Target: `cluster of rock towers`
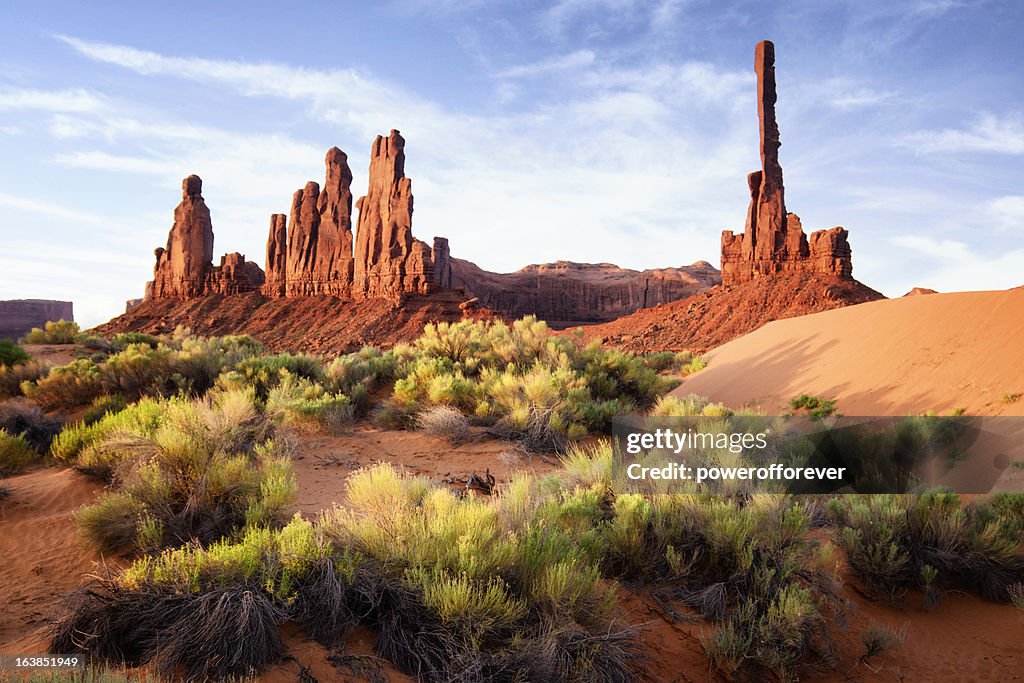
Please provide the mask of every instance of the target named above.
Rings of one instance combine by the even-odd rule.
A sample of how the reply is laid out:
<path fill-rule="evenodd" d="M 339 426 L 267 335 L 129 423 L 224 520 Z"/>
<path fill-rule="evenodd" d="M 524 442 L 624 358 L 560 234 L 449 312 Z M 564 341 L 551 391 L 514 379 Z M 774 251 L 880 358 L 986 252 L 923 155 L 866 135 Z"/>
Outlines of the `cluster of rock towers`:
<path fill-rule="evenodd" d="M 432 246 L 414 238 L 411 231 L 413 206 L 411 180 L 404 175 L 404 138 L 394 129 L 388 137 L 378 136 L 372 145 L 367 194 L 357 201 L 358 225 L 353 237 L 351 174 L 346 154 L 335 146 L 327 152 L 325 185 L 311 181 L 294 194 L 290 214 L 271 215 L 265 271 L 236 252 L 224 255 L 216 267 L 213 263 L 213 233 L 209 213 L 201 194 L 201 178 L 191 175 L 183 181 L 183 198 L 176 210 L 166 248 L 157 248 L 153 281 L 147 284 L 146 299 L 177 298 L 259 291 L 269 297 L 298 297 L 326 295 L 350 299 L 383 298 L 398 301 L 407 293 L 425 294 L 452 288 L 452 262 L 447 239 L 435 237 Z M 797 215 L 786 211 L 782 171 L 778 156 L 780 141 L 776 118 L 775 45 L 764 40 L 756 45 L 755 64 L 762 169 L 747 176 L 751 197 L 743 234 L 723 230 L 721 245 L 721 283 L 728 286 L 780 273 L 798 272 L 828 274 L 852 280 L 852 260 L 847 231 L 841 227 L 813 232 L 808 240 Z M 466 291 L 487 290 L 486 276 L 505 277 L 476 271 L 468 266 L 457 283 Z M 561 299 L 570 296 L 563 278 L 552 283 Z M 512 286 L 503 279 L 491 288 L 501 293 Z"/>
<path fill-rule="evenodd" d="M 773 42 L 763 41 L 757 44 L 755 52 L 755 72 L 757 76 L 758 114 L 760 126 L 760 154 L 763 168 L 748 175 L 751 198 L 743 234 L 735 234 L 731 231 L 723 231 L 721 247 L 722 281 L 724 285 L 738 284 L 771 274 L 787 272 L 808 272 L 830 274 L 845 278 L 852 278 L 852 259 L 847 230 L 841 227 L 813 232 L 809 240 L 803 231 L 799 217 L 786 211 L 783 178 L 778 153 L 781 145 L 775 110 L 777 98 L 775 75 L 775 55 Z"/>
<path fill-rule="evenodd" d="M 145 299 L 180 298 L 259 291 L 270 297 L 335 296 L 350 299 L 381 298 L 396 300 L 406 293 L 424 294 L 451 287 L 451 263 L 447 239 L 436 237 L 432 246 L 414 238 L 411 231 L 413 204 L 410 179 L 404 175 L 404 138 L 394 129 L 388 137 L 378 136 L 372 145 L 367 194 L 355 203 L 359 211 L 357 231 L 353 240 L 351 174 L 346 154 L 335 146 L 327 152 L 325 186 L 311 181 L 294 194 L 289 218 L 282 214 L 271 215 L 265 271 L 239 253 L 225 254 L 218 266 L 213 265 L 213 233 L 210 214 L 201 194 L 202 180 L 193 174 L 184 180 L 182 202 L 176 208 L 166 248 L 157 248 L 153 282 L 147 283 Z"/>

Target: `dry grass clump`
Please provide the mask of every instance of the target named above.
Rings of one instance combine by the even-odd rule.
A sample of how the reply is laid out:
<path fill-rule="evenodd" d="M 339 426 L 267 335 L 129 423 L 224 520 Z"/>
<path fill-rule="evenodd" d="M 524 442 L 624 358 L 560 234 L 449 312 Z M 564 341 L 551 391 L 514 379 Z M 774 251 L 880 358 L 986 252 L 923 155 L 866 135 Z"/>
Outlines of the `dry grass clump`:
<path fill-rule="evenodd" d="M 18 341 L 22 344 L 52 344 L 57 345 L 74 344 L 80 332 L 78 324 L 71 321 L 62 320 L 58 321 L 48 321 L 43 328 L 34 328 Z"/>
<path fill-rule="evenodd" d="M 7 476 L 18 473 L 39 459 L 39 453 L 32 448 L 22 436 L 9 434 L 5 429 L 0 429 L 0 476 Z"/>
<path fill-rule="evenodd" d="M 9 434 L 22 436 L 32 447 L 41 453 L 47 453 L 53 440 L 60 431 L 62 426 L 60 420 L 45 415 L 39 407 L 23 399 L 0 403 L 0 429 L 6 430 Z"/>
<path fill-rule="evenodd" d="M 469 435 L 469 421 L 462 412 L 449 406 L 441 405 L 428 408 L 418 414 L 416 420 L 418 429 L 431 435 L 447 439 L 454 443 L 464 440 Z"/>
<path fill-rule="evenodd" d="M 730 417 L 734 412 L 721 403 L 712 403 L 706 398 L 691 394 L 685 397 L 669 396 L 660 396 L 648 414 L 653 417 L 692 417 L 696 416 L 715 417 Z"/>
<path fill-rule="evenodd" d="M 282 511 L 294 495 L 295 485 L 289 460 L 269 438 L 273 430 L 265 415 L 253 405 L 251 394 L 233 391 L 201 402 L 171 402 L 158 406 L 161 417 L 147 437 L 111 430 L 84 449 L 75 461 L 81 469 L 110 476 L 114 487 L 95 503 L 79 511 L 76 518 L 83 538 L 105 553 L 129 548 L 148 550 L 194 541 L 207 543 L 229 535 L 247 525 L 265 525 L 280 522 Z M 115 423 L 125 412 L 111 417 Z"/>
<path fill-rule="evenodd" d="M 47 374 L 49 366 L 41 362 L 30 361 L 23 364 L 11 365 L 0 364 L 0 399 L 5 398 L 21 396 L 23 384 L 36 382 Z"/>
<path fill-rule="evenodd" d="M 957 494 L 937 492 L 918 495 L 878 495 L 836 498 L 829 503 L 829 511 L 840 530 L 840 541 L 854 569 L 872 590 L 891 599 L 900 599 L 911 586 L 924 590 L 927 607 L 934 605 L 946 589 L 970 590 L 990 600 L 1011 601 L 1011 586 L 1024 578 L 1024 523 L 1020 520 L 1024 509 L 1024 494 L 999 494 L 989 499 L 964 505 Z"/>
<path fill-rule="evenodd" d="M 646 366 L 658 373 L 675 372 L 685 376 L 698 371 L 706 367 L 706 361 L 703 357 L 694 355 L 691 351 L 672 352 L 668 351 L 645 353 L 643 360 Z"/>

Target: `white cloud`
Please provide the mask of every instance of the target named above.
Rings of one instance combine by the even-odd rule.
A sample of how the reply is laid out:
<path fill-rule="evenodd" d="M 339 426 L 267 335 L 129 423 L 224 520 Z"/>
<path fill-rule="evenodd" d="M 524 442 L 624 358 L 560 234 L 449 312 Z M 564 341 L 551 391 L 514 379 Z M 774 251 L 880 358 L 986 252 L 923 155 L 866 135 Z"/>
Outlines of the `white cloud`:
<path fill-rule="evenodd" d="M 1024 231 L 1024 196 L 1018 195 L 1011 195 L 997 198 L 988 202 L 985 208 L 998 229 Z"/>
<path fill-rule="evenodd" d="M 999 116 L 992 113 L 984 113 L 966 129 L 946 129 L 911 133 L 901 140 L 902 144 L 924 153 L 988 152 L 1010 154 L 1024 154 L 1024 121 L 1020 115 Z"/>
<path fill-rule="evenodd" d="M 551 73 L 579 69 L 593 64 L 595 60 L 595 52 L 585 49 L 567 54 L 528 64 L 519 65 L 506 68 L 495 74 L 497 78 L 530 78 Z"/>
<path fill-rule="evenodd" d="M 58 112 L 92 112 L 100 109 L 105 105 L 101 97 L 85 89 L 45 90 L 30 89 L 14 87 L 2 87 L 0 91 L 0 111 L 23 110 L 38 110 Z"/>

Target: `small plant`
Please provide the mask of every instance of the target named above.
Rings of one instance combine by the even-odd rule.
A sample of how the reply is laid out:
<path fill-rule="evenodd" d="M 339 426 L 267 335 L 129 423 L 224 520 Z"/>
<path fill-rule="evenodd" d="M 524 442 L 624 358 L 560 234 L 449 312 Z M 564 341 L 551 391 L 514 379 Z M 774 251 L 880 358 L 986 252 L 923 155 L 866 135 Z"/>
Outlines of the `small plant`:
<path fill-rule="evenodd" d="M 1001 397 L 1001 401 L 1006 404 L 1016 403 L 1021 397 L 1021 393 L 1015 392 L 1004 393 Z"/>
<path fill-rule="evenodd" d="M 39 458 L 38 454 L 21 435 L 12 435 L 0 428 L 0 476 L 6 476 L 19 473 Z"/>
<path fill-rule="evenodd" d="M 464 440 L 469 432 L 469 421 L 461 412 L 449 406 L 440 405 L 428 408 L 420 412 L 417 417 L 417 428 L 431 435 L 448 439 L 454 443 Z"/>
<path fill-rule="evenodd" d="M 74 344 L 80 332 L 78 324 L 72 321 L 63 320 L 57 321 L 50 321 L 45 324 L 44 329 L 34 328 L 19 341 L 23 344 L 50 344 L 59 345 Z"/>
<path fill-rule="evenodd" d="M 804 410 L 813 417 L 826 417 L 834 414 L 836 401 L 823 399 L 805 394 L 802 394 L 790 401 L 791 410 L 795 413 L 800 410 Z"/>
<path fill-rule="evenodd" d="M 10 368 L 28 362 L 31 356 L 12 341 L 8 339 L 0 339 L 0 366 L 4 366 Z"/>
<path fill-rule="evenodd" d="M 1024 613 L 1024 582 L 1020 582 L 1012 585 L 1009 589 L 1009 594 L 1012 602 L 1017 609 L 1023 613 Z"/>
<path fill-rule="evenodd" d="M 860 657 L 861 661 L 869 660 L 885 652 L 897 649 L 904 644 L 908 636 L 909 622 L 905 622 L 903 626 L 897 629 L 885 626 L 873 626 L 862 634 L 862 641 L 866 650 Z"/>

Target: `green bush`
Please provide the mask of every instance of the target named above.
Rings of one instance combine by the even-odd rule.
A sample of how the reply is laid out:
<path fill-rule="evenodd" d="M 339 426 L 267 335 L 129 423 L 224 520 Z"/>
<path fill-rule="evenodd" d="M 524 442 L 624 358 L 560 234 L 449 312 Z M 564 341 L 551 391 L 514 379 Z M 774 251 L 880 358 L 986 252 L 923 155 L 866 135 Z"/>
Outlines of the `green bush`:
<path fill-rule="evenodd" d="M 794 413 L 802 409 L 807 411 L 812 417 L 826 417 L 835 413 L 835 407 L 836 401 L 823 399 L 805 394 L 801 395 L 791 400 L 790 405 L 791 409 Z"/>
<path fill-rule="evenodd" d="M 682 398 L 672 395 L 661 396 L 650 410 L 649 415 L 656 417 L 691 417 L 695 416 L 718 417 L 729 417 L 734 412 L 721 403 L 712 403 L 706 398 L 691 394 Z"/>
<path fill-rule="evenodd" d="M 8 339 L 0 339 L 0 366 L 8 368 L 24 364 L 32 357 L 12 341 Z"/>
<path fill-rule="evenodd" d="M 192 541 L 207 543 L 230 535 L 246 525 L 270 525 L 281 521 L 282 511 L 296 492 L 289 460 L 269 438 L 271 428 L 265 416 L 253 405 L 251 395 L 240 392 L 223 394 L 201 402 L 176 402 L 163 405 L 163 419 L 148 438 L 115 433 L 92 445 L 80 455 L 77 462 L 112 473 L 114 490 L 103 495 L 98 502 L 81 510 L 77 519 L 84 538 L 103 552 L 113 552 L 132 545 L 139 550 L 151 550 Z M 110 417 L 115 419 L 125 415 L 126 411 Z"/>
<path fill-rule="evenodd" d="M 660 394 L 672 387 L 674 381 L 660 376 L 641 357 L 615 350 L 603 349 L 599 343 L 580 345 L 576 340 L 550 334 L 545 324 L 529 316 L 511 324 L 466 321 L 425 326 L 423 335 L 408 348 L 394 351 L 401 360 L 392 398 L 397 415 L 413 415 L 430 406 L 449 406 L 492 426 L 498 435 L 518 440 L 533 449 L 562 450 L 566 444 L 590 433 L 609 432 L 612 416 L 650 406 Z"/>
<path fill-rule="evenodd" d="M 19 473 L 34 462 L 39 459 L 39 455 L 22 436 L 9 434 L 6 430 L 0 428 L 0 476 L 6 476 Z"/>
<path fill-rule="evenodd" d="M 281 382 L 269 390 L 266 406 L 269 413 L 282 415 L 285 421 L 293 425 L 322 427 L 332 431 L 338 431 L 351 422 L 354 416 L 354 407 L 350 398 L 341 393 L 332 393 L 325 389 L 323 385 L 302 377 L 293 376 L 288 370 L 281 369 Z"/>
<path fill-rule="evenodd" d="M 80 328 L 77 323 L 69 321 L 59 320 L 61 321 L 50 321 L 45 324 L 45 329 L 34 328 L 19 341 L 23 344 L 74 344 L 80 332 Z"/>
<path fill-rule="evenodd" d="M 911 586 L 925 591 L 926 606 L 934 605 L 946 589 L 970 590 L 992 600 L 1008 601 L 1010 587 L 1024 576 L 1024 550 L 1019 513 L 1024 510 L 1024 494 L 1004 494 L 991 500 L 964 505 L 957 494 L 936 492 L 917 495 L 896 495 L 848 496 L 830 503 L 829 512 L 840 528 L 840 541 L 853 568 L 871 589 L 892 599 L 900 599 Z"/>
<path fill-rule="evenodd" d="M 87 359 L 79 359 L 67 365 L 51 369 L 49 374 L 34 381 L 28 380 L 22 383 L 21 388 L 23 394 L 47 410 L 72 408 L 89 403 L 103 391 L 99 366 Z"/>
<path fill-rule="evenodd" d="M 112 444 L 116 440 L 130 443 L 138 439 L 149 439 L 164 421 L 171 406 L 185 401 L 181 398 L 164 400 L 146 398 L 128 406 L 122 411 L 108 413 L 93 423 L 78 423 L 67 426 L 56 436 L 50 448 L 51 455 L 56 459 L 84 471 L 106 479 L 112 476 L 113 470 L 120 458 Z"/>

